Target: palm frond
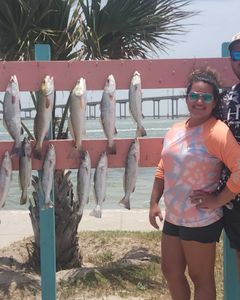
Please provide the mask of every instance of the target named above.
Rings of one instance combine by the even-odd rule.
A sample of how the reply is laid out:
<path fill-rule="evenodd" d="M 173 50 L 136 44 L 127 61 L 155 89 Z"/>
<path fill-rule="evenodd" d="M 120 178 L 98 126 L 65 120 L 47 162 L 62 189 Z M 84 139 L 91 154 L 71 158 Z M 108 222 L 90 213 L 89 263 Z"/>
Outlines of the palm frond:
<path fill-rule="evenodd" d="M 186 10 L 191 1 L 175 0 L 150 0 L 146 1 L 142 0 L 108 0 L 106 4 L 99 10 L 100 5 L 98 0 L 92 0 L 90 5 L 89 1 L 80 0 L 82 7 L 82 13 L 86 26 L 82 41 L 83 45 L 85 58 L 95 59 L 108 58 L 143 58 L 150 57 L 152 52 L 165 52 L 174 41 L 175 36 L 186 32 L 186 26 L 180 22 L 199 13 Z M 95 17 L 94 10 L 96 6 L 98 9 L 98 15 Z"/>

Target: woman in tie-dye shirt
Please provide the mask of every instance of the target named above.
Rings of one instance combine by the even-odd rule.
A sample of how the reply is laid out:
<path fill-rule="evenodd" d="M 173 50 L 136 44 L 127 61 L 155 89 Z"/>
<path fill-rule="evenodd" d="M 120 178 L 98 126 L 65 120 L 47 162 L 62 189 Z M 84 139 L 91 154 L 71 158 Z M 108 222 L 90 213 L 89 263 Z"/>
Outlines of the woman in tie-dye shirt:
<path fill-rule="evenodd" d="M 186 92 L 186 101 L 190 116 L 187 121 L 174 125 L 165 136 L 161 159 L 156 172 L 151 198 L 149 216 L 150 223 L 158 229 L 157 219 L 163 220 L 160 208 L 158 204 L 163 194 L 166 211 L 162 237 L 162 270 L 167 281 L 173 299 L 182 300 L 187 300 L 191 299 L 189 284 L 185 275 L 186 266 L 194 286 L 194 300 L 212 300 L 216 299 L 214 272 L 216 244 L 219 240 L 223 226 L 222 215 L 222 206 L 240 192 L 240 147 L 227 126 L 222 122 L 213 117 L 213 112 L 219 100 L 218 80 L 215 72 L 209 69 L 192 72 Z M 223 163 L 231 170 L 231 175 L 224 190 L 216 196 L 214 192 L 218 185 Z"/>

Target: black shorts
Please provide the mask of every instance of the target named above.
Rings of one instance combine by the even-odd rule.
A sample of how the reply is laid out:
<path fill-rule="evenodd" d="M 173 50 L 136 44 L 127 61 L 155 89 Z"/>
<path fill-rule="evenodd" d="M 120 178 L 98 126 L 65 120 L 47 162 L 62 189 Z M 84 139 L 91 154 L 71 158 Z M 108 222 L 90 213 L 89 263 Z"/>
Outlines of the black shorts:
<path fill-rule="evenodd" d="M 233 201 L 233 209 L 229 209 L 224 206 L 223 209 L 224 228 L 227 236 L 229 240 L 231 248 L 238 250 L 240 250 L 240 202 Z"/>
<path fill-rule="evenodd" d="M 182 240 L 191 241 L 195 241 L 203 243 L 206 243 L 219 242 L 219 241 L 223 227 L 223 218 L 221 218 L 221 219 L 207 226 L 199 227 L 188 227 L 175 225 L 170 223 L 165 220 L 164 222 L 163 229 L 163 233 L 173 236 L 177 236 Z"/>

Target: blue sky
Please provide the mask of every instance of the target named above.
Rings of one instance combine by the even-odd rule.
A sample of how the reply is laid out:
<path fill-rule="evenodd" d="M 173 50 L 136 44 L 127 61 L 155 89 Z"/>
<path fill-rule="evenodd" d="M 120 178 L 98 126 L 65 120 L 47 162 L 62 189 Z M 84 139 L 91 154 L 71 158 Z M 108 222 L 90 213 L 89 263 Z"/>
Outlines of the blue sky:
<path fill-rule="evenodd" d="M 230 40 L 235 33 L 240 32 L 240 0 L 193 0 L 191 5 L 188 6 L 188 9 L 201 11 L 199 15 L 191 18 L 184 22 L 188 24 L 193 23 L 197 25 L 188 26 L 189 32 L 176 38 L 178 42 L 170 46 L 167 54 L 160 54 L 161 58 L 180 58 L 221 57 L 221 44 Z"/>

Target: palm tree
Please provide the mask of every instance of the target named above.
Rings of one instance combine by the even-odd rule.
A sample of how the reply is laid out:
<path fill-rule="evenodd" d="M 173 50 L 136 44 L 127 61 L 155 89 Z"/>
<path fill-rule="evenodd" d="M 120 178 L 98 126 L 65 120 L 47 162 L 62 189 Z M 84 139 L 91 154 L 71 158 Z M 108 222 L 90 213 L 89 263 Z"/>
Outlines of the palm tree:
<path fill-rule="evenodd" d="M 0 59 L 7 60 L 29 60 L 34 58 L 33 47 L 35 43 L 49 43 L 51 48 L 51 56 L 53 60 L 94 59 L 119 59 L 146 58 L 165 50 L 174 42 L 174 35 L 185 33 L 186 25 L 181 25 L 182 21 L 196 14 L 196 12 L 184 10 L 192 1 L 176 0 L 91 0 L 77 0 L 9 0 L 0 2 Z M 57 267 L 62 269 L 80 266 L 81 262 L 77 233 L 77 229 L 82 216 L 78 214 L 79 203 L 74 199 L 73 187 L 69 177 L 69 173 L 64 171 L 55 171 L 55 202 Z M 34 204 L 29 206 L 35 239 L 33 260 L 34 266 L 39 266 L 39 197 L 41 190 L 38 176 L 33 176 L 33 185 L 35 189 L 33 193 Z M 62 138 L 64 123 L 68 109 L 68 101 L 57 133 L 57 138 Z M 35 104 L 37 98 L 31 93 Z M 52 128 L 54 135 L 56 128 Z"/>
<path fill-rule="evenodd" d="M 103 6 L 101 1 L 80 0 L 82 8 L 83 28 L 82 41 L 82 56 L 85 59 L 101 59 L 105 58 L 116 59 L 149 58 L 163 51 L 166 52 L 170 44 L 174 43 L 174 35 L 186 33 L 186 25 L 181 24 L 182 21 L 198 13 L 184 10 L 192 1 L 172 0 L 110 0 Z"/>
<path fill-rule="evenodd" d="M 80 50 L 74 50 L 79 41 L 81 34 L 82 36 L 79 16 L 80 14 L 80 5 L 73 0 L 10 0 L 6 1 L 0 1 L 0 58 L 3 60 L 34 60 L 34 54 L 33 49 L 35 43 L 46 43 L 50 45 L 51 49 L 51 60 L 69 60 L 79 56 Z"/>

